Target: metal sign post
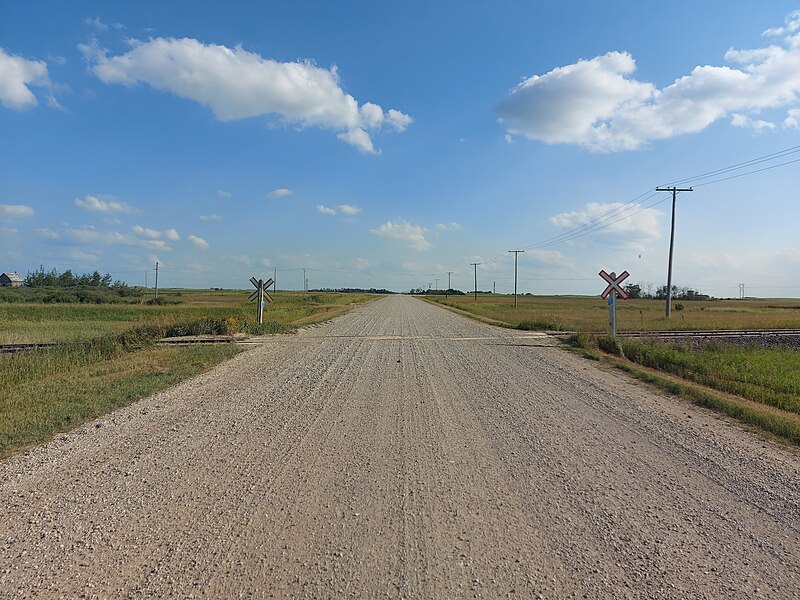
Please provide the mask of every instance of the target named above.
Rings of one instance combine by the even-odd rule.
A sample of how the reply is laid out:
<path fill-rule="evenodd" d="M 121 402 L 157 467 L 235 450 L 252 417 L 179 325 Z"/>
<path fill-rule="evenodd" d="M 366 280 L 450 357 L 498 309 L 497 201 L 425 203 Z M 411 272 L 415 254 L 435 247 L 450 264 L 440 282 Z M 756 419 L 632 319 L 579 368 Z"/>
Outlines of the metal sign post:
<path fill-rule="evenodd" d="M 275 282 L 270 278 L 266 281 L 252 277 L 251 276 L 250 281 L 256 289 L 250 296 L 249 300 L 257 300 L 257 324 L 263 324 L 263 311 L 265 304 L 265 300 L 272 303 L 273 299 L 266 289 Z"/>
<path fill-rule="evenodd" d="M 630 274 L 625 270 L 618 278 L 615 272 L 608 274 L 605 270 L 601 270 L 599 274 L 608 284 L 604 291 L 600 294 L 603 299 L 608 298 L 609 314 L 609 328 L 612 337 L 616 337 L 617 331 L 616 298 L 619 297 L 624 300 L 629 298 L 629 294 L 622 288 L 621 284 Z"/>

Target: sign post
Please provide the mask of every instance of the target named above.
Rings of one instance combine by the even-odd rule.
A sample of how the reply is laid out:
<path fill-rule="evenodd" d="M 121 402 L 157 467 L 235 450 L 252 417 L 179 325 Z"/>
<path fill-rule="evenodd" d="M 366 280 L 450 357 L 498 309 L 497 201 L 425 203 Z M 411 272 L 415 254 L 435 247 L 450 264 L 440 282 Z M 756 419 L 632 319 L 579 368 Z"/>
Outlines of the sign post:
<path fill-rule="evenodd" d="M 617 329 L 616 302 L 618 296 L 624 300 L 629 298 L 629 294 L 622 288 L 621 283 L 630 275 L 626 270 L 618 277 L 613 271 L 610 275 L 603 270 L 598 273 L 608 284 L 604 291 L 600 294 L 603 299 L 608 298 L 609 314 L 609 328 L 612 337 L 616 337 Z"/>
<path fill-rule="evenodd" d="M 273 299 L 267 290 L 269 286 L 273 284 L 273 280 L 271 277 L 266 281 L 252 277 L 251 276 L 250 281 L 256 289 L 250 296 L 249 299 L 257 301 L 257 324 L 263 324 L 263 311 L 265 304 L 265 300 L 272 303 Z"/>

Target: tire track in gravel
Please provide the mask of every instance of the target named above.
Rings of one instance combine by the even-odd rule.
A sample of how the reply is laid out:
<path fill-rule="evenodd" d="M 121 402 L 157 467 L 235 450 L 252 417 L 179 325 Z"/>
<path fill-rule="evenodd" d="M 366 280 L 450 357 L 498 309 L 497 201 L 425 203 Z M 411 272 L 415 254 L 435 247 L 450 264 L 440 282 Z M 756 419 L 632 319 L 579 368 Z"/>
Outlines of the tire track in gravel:
<path fill-rule="evenodd" d="M 329 323 L 286 336 L 276 336 L 207 373 L 119 411 L 27 453 L 0 463 L 0 597 L 172 597 L 423 598 L 526 597 L 791 598 L 799 587 L 800 474 L 797 450 L 771 444 L 709 413 L 662 396 L 550 345 L 546 337 L 492 328 L 408 297 L 391 297 L 361 307 Z"/>

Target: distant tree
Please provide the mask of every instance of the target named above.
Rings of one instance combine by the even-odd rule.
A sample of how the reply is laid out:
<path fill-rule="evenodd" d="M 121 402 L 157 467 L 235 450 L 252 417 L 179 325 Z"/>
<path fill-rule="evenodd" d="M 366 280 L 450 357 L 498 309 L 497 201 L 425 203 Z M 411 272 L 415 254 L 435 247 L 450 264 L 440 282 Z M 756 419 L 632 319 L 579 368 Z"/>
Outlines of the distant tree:
<path fill-rule="evenodd" d="M 629 294 L 630 298 L 634 299 L 638 299 L 642 297 L 641 294 L 641 286 L 638 284 L 629 284 L 624 287 L 625 291 Z"/>

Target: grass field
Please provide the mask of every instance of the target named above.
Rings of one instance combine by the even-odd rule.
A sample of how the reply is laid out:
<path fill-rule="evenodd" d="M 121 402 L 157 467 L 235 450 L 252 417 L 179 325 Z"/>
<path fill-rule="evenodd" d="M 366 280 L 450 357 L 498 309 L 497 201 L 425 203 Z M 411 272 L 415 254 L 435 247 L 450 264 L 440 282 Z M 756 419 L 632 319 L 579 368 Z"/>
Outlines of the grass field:
<path fill-rule="evenodd" d="M 131 304 L 0 304 L 0 344 L 57 342 L 71 340 L 88 339 L 156 324 L 162 326 L 200 321 L 227 321 L 233 334 L 237 327 L 243 331 L 255 322 L 256 314 L 255 303 L 248 301 L 248 291 L 164 290 L 158 295 L 167 303 L 163 305 Z M 369 296 L 356 294 L 280 292 L 273 295 L 275 302 L 267 305 L 264 312 L 264 322 L 273 325 L 272 331 L 332 318 L 347 309 L 348 305 L 365 301 Z"/>
<path fill-rule="evenodd" d="M 674 301 L 672 315 L 669 320 L 664 317 L 664 300 L 638 300 L 618 301 L 618 331 L 726 329 L 800 329 L 800 299 L 787 300 L 742 300 Z M 513 307 L 513 296 L 479 295 L 476 302 L 472 296 L 450 296 L 447 300 L 442 296 L 425 296 L 425 298 L 513 327 L 544 330 L 607 332 L 608 312 L 606 301 L 599 297 L 571 296 L 518 296 L 518 308 Z M 675 310 L 678 304 L 683 304 L 683 310 Z"/>
<path fill-rule="evenodd" d="M 240 347 L 227 344 L 209 346 L 155 347 L 157 338 L 178 333 L 235 333 L 241 331 L 268 332 L 287 331 L 300 326 L 327 320 L 345 312 L 352 306 L 370 300 L 374 296 L 354 294 L 279 293 L 265 311 L 264 327 L 255 326 L 255 304 L 248 302 L 246 292 L 182 291 L 165 292 L 165 300 L 182 302 L 160 306 L 120 304 L 106 305 L 56 304 L 0 304 L 0 343 L 47 342 L 65 342 L 51 349 L 0 355 L 0 458 L 47 440 L 53 436 L 206 370 L 241 351 Z"/>
<path fill-rule="evenodd" d="M 579 332 L 572 340 L 592 356 L 601 348 L 618 355 L 608 360 L 642 380 L 800 444 L 800 353 L 797 349 L 731 345 L 712 345 L 700 347 L 677 347 L 658 342 L 621 338 L 615 342 L 607 337 L 607 305 L 603 299 L 587 297 L 521 297 L 514 309 L 512 296 L 478 296 L 477 302 L 471 296 L 443 297 L 427 296 L 432 300 L 502 326 L 524 329 Z M 800 329 L 800 300 L 738 300 L 682 302 L 684 310 L 674 311 L 671 320 L 664 319 L 664 302 L 657 300 L 631 300 L 618 304 L 618 325 L 620 330 Z M 669 374 L 672 378 L 659 377 L 653 371 Z M 634 363 L 652 371 L 639 370 Z M 703 386 L 696 389 L 689 384 Z"/>

